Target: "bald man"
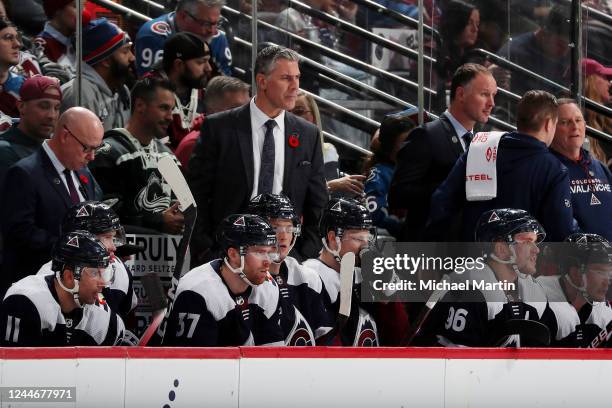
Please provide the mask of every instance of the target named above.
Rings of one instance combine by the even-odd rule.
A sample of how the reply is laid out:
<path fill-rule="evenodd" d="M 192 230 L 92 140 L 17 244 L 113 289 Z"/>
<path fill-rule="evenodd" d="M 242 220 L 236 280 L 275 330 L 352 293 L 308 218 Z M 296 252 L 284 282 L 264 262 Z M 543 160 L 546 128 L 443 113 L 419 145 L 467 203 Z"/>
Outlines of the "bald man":
<path fill-rule="evenodd" d="M 10 284 L 28 275 L 36 273 L 40 266 L 49 260 L 51 249 L 59 235 L 59 227 L 64 214 L 72 205 L 85 200 L 101 200 L 102 192 L 87 166 L 103 146 L 103 126 L 97 116 L 85 108 L 76 107 L 67 110 L 60 116 L 51 139 L 44 141 L 41 147 L 30 156 L 19 161 L 8 170 L 0 197 L 0 206 L 2 210 L 2 233 L 4 244 L 2 266 L 0 270 L 0 296 L 4 293 Z"/>

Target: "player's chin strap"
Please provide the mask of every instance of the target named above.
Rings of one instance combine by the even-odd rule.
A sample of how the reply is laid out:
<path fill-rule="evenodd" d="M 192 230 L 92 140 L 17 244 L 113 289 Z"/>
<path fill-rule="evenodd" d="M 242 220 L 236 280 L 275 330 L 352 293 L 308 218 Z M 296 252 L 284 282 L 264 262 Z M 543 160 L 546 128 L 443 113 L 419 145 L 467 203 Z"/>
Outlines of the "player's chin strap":
<path fill-rule="evenodd" d="M 287 252 L 287 257 L 293 248 L 297 240 L 298 236 L 297 234 L 294 234 L 291 242 L 289 246 L 289 248 Z M 278 257 L 278 261 L 271 261 L 272 264 L 278 265 L 282 264 L 284 260 L 284 258 L 281 258 L 280 251 L 279 249 Z"/>
<path fill-rule="evenodd" d="M 82 306 L 79 299 L 79 280 L 75 278 L 74 281 L 74 287 L 71 289 L 68 288 L 63 284 L 60 271 L 56 271 L 55 277 L 59 284 L 62 289 L 71 294 L 72 294 L 75 302 L 79 308 L 82 308 Z M 77 275 L 77 271 L 75 269 L 75 276 Z"/>
<path fill-rule="evenodd" d="M 224 263 L 227 268 L 235 274 L 237 274 L 243 281 L 249 285 L 249 286 L 253 287 L 257 286 L 250 282 L 250 281 L 244 273 L 243 271 L 244 267 L 244 255 L 241 254 L 240 259 L 240 265 L 238 268 L 234 268 L 231 266 L 227 257 L 224 257 Z"/>
<path fill-rule="evenodd" d="M 519 278 L 523 279 L 527 279 L 529 276 L 529 274 L 522 273 L 519 269 L 516 263 L 517 258 L 514 246 L 516 242 L 509 242 L 509 246 L 511 253 L 510 259 L 506 260 L 503 260 L 493 253 L 490 253 L 489 256 L 498 263 L 510 265 Z"/>
<path fill-rule="evenodd" d="M 341 240 L 339 236 L 336 236 L 335 239 L 337 245 L 337 249 L 335 250 L 330 249 L 328 245 L 327 246 L 326 237 L 322 238 L 323 247 L 330 253 L 333 255 L 335 260 L 339 263 L 341 263 L 340 250 L 341 252 Z"/>
<path fill-rule="evenodd" d="M 571 279 L 569 276 L 569 274 L 565 274 L 565 279 L 568 284 L 579 292 L 588 303 L 592 305 L 593 301 L 588 294 L 586 287 L 586 282 L 584 270 L 584 266 L 581 266 L 581 270 L 582 284 L 581 286 L 576 285 Z"/>

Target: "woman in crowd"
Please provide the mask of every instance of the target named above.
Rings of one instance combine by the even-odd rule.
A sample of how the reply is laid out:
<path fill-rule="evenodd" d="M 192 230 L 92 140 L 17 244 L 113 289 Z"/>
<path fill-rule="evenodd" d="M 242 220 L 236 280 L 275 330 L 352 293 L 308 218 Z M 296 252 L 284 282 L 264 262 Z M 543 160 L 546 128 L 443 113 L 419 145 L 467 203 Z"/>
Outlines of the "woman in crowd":
<path fill-rule="evenodd" d="M 584 77 L 584 96 L 602 105 L 610 106 L 610 81 L 612 78 L 612 68 L 605 67 L 598 62 L 592 59 L 582 59 L 582 70 Z M 597 140 L 589 138 L 591 152 L 594 157 L 607 164 L 608 168 L 612 166 L 612 143 Z M 598 113 L 591 110 L 586 110 L 586 123 L 590 126 L 605 133 L 612 134 L 612 118 Z"/>

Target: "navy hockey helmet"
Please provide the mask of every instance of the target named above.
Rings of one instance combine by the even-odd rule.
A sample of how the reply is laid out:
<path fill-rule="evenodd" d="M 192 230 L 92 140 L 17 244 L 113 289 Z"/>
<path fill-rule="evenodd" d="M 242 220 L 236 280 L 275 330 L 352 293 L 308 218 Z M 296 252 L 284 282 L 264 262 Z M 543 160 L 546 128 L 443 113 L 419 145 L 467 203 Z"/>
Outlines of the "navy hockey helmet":
<path fill-rule="evenodd" d="M 535 232 L 537 235 L 537 243 L 543 242 L 546 234 L 540 223 L 527 212 L 520 209 L 503 208 L 487 211 L 480 216 L 475 232 L 475 240 L 478 242 L 491 242 L 500 240 L 510 243 L 514 242 L 514 235 L 523 232 Z"/>
<path fill-rule="evenodd" d="M 295 226 L 300 226 L 299 218 L 291 201 L 288 197 L 283 194 L 277 195 L 276 194 L 264 193 L 253 198 L 250 202 L 248 208 L 248 212 L 259 216 L 267 220 L 274 219 L 282 219 L 291 220 Z"/>
<path fill-rule="evenodd" d="M 116 213 L 107 204 L 96 201 L 85 201 L 71 207 L 63 218 L 61 229 L 63 233 L 79 230 L 83 230 L 95 234 L 105 233 L 111 231 L 117 232 L 113 240 L 116 246 L 125 245 L 125 232 Z"/>
<path fill-rule="evenodd" d="M 565 239 L 565 243 L 572 243 L 569 247 L 563 244 L 559 259 L 568 267 L 573 266 L 580 268 L 583 272 L 586 271 L 586 266 L 590 264 L 612 264 L 612 248 L 607 240 L 600 235 L 588 233 L 573 233 Z"/>
<path fill-rule="evenodd" d="M 344 231 L 353 229 L 356 230 L 367 230 L 375 237 L 376 231 L 371 215 L 368 209 L 358 201 L 354 199 L 336 198 L 332 198 L 328 203 L 322 214 L 319 224 L 319 235 L 324 239 L 329 231 L 334 231 L 337 236 L 342 236 Z"/>
<path fill-rule="evenodd" d="M 74 270 L 75 278 L 79 280 L 82 269 L 86 267 L 97 268 L 107 268 L 110 258 L 109 254 L 104 246 L 96 236 L 88 231 L 75 231 L 64 233 L 55 244 L 52 251 L 52 270 L 61 274 L 66 266 L 70 267 Z"/>
<path fill-rule="evenodd" d="M 235 248 L 239 249 L 241 255 L 246 255 L 246 249 L 250 246 L 275 246 L 277 243 L 275 230 L 268 222 L 259 216 L 248 214 L 234 214 L 225 218 L 220 225 L 217 234 L 217 241 L 225 254 L 229 248 Z"/>

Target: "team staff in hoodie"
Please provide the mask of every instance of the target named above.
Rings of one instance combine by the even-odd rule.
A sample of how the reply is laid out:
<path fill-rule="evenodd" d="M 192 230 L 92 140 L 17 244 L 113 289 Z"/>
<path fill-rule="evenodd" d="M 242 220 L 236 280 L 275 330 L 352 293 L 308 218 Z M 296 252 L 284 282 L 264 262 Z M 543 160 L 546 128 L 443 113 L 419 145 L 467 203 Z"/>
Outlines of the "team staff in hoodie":
<path fill-rule="evenodd" d="M 86 64 L 82 64 L 81 101 L 80 105 L 94 112 L 102 121 L 105 131 L 115 128 L 125 126 L 130 115 L 130 95 L 125 83 L 131 73 L 131 64 L 136 60 L 131 50 L 131 42 L 129 36 L 118 27 L 104 18 L 100 18 L 90 22 L 83 32 L 83 60 Z M 73 79 L 62 86 L 63 97 L 61 109 L 63 111 L 76 105 L 76 97 Z"/>
<path fill-rule="evenodd" d="M 559 104 L 559 117 L 554 138 L 550 147 L 552 152 L 569 169 L 570 189 L 574 216 L 584 232 L 595 233 L 604 236 L 608 241 L 612 240 L 612 175 L 610 171 L 604 164 L 592 157 L 588 151 L 582 148 L 585 138 L 585 121 L 582 113 L 574 100 L 570 99 L 560 99 Z"/>
<path fill-rule="evenodd" d="M 497 152 L 497 197 L 486 201 L 466 201 L 466 172 L 467 152 L 458 160 L 448 177 L 433 195 L 430 216 L 427 227 L 428 238 L 435 240 L 444 237 L 451 222 L 463 208 L 461 238 L 465 241 L 473 241 L 476 222 L 483 212 L 497 208 L 510 208 L 523 209 L 540 221 L 546 231 L 548 240 L 559 242 L 576 230 L 577 226 L 573 218 L 568 171 L 548 149 L 553 139 L 558 118 L 558 102 L 554 96 L 542 90 L 527 91 L 517 105 L 517 132 L 508 133 L 501 137 Z"/>

